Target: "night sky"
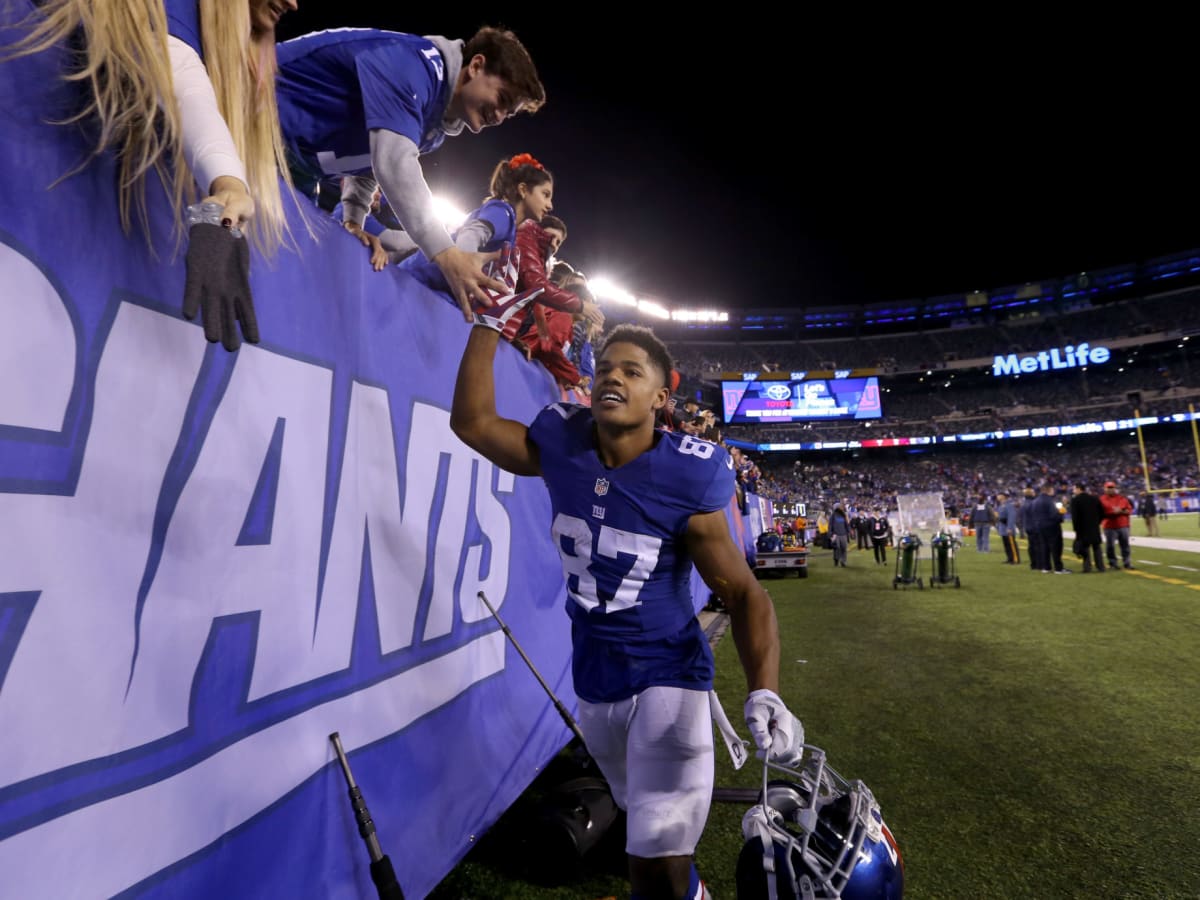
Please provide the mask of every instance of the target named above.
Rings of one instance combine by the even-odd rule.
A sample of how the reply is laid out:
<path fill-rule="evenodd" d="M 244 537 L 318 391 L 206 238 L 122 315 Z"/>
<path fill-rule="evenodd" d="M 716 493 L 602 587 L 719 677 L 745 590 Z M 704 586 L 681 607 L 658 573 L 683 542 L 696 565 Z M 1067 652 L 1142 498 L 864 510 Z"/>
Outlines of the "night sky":
<path fill-rule="evenodd" d="M 481 24 L 513 28 L 532 53 L 549 98 L 545 108 L 474 136 L 465 132 L 422 160 L 431 187 L 468 210 L 481 200 L 493 163 L 517 152 L 531 152 L 555 174 L 555 209 L 571 230 L 561 256 L 591 276 L 605 274 L 637 293 L 675 306 L 804 307 L 933 296 L 1050 278 L 1199 247 L 1195 79 L 1183 24 L 1159 21 L 1143 29 L 1132 20 L 1086 23 L 921 21 L 908 9 L 883 19 L 863 8 L 751 21 L 696 15 L 637 33 L 643 6 L 579 5 L 506 7 L 503 16 L 394 3 L 394 10 L 301 0 L 301 10 L 281 20 L 280 39 L 323 27 L 366 26 L 466 38 Z"/>

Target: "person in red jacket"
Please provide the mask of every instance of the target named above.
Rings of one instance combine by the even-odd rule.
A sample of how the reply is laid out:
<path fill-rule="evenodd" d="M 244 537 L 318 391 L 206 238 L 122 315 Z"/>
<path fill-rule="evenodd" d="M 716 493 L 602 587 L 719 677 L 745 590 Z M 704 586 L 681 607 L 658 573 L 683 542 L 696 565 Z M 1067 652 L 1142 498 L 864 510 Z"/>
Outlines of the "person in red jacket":
<path fill-rule="evenodd" d="M 520 256 L 517 286 L 518 292 L 542 288 L 532 311 L 524 316 L 514 316 L 505 328 L 502 336 L 527 349 L 530 358 L 542 363 L 561 385 L 570 387 L 580 383 L 578 369 L 565 357 L 564 348 L 570 342 L 575 313 L 581 314 L 590 321 L 603 323 L 603 315 L 589 296 L 582 297 L 553 283 L 547 273 L 547 261 L 561 245 L 566 235 L 566 224 L 554 216 L 545 215 L 541 221 L 527 220 L 517 229 L 516 245 Z"/>
<path fill-rule="evenodd" d="M 1130 528 L 1130 516 L 1133 512 L 1133 505 L 1128 498 L 1118 492 L 1116 482 L 1106 481 L 1104 494 L 1099 498 L 1103 512 L 1102 528 L 1105 536 L 1106 554 L 1110 570 L 1117 567 L 1115 544 L 1119 543 L 1124 568 L 1132 570 L 1129 534 Z"/>

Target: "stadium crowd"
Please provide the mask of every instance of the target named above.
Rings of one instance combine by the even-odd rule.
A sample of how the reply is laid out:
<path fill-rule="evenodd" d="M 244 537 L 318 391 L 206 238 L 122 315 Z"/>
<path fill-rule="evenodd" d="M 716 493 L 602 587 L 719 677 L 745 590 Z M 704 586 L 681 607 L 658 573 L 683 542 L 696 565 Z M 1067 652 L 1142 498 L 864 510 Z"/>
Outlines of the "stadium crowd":
<path fill-rule="evenodd" d="M 1083 483 L 1097 488 L 1110 479 L 1127 495 L 1138 496 L 1145 486 L 1137 443 L 1126 435 L 1119 438 L 1076 441 L 1058 446 L 1045 442 L 1018 449 L 931 450 L 914 455 L 895 449 L 819 455 L 765 454 L 744 457 L 761 473 L 755 484 L 758 494 L 780 504 L 803 502 L 815 510 L 832 510 L 836 504 L 855 510 L 896 508 L 896 495 L 910 493 L 941 493 L 950 517 L 972 508 L 981 496 L 993 503 L 997 494 L 1020 498 L 1027 489 L 1051 483 L 1057 494 L 1069 497 L 1074 484 Z M 1190 433 L 1156 434 L 1146 447 L 1151 489 L 1193 493 L 1200 489 L 1196 455 Z"/>
<path fill-rule="evenodd" d="M 800 334 L 783 340 L 743 339 L 706 340 L 691 338 L 673 342 L 672 349 L 686 373 L 711 377 L 722 372 L 804 371 L 879 367 L 886 373 L 930 371 L 943 368 L 950 362 L 973 360 L 990 365 L 995 355 L 1088 343 L 1093 346 L 1140 337 L 1151 343 L 1174 336 L 1193 314 L 1198 291 L 1186 291 L 1180 294 L 1147 296 L 1101 305 L 1055 303 L 1006 317 L 997 311 L 963 321 L 961 326 L 907 332 L 893 335 L 863 334 L 855 338 L 824 339 Z"/>

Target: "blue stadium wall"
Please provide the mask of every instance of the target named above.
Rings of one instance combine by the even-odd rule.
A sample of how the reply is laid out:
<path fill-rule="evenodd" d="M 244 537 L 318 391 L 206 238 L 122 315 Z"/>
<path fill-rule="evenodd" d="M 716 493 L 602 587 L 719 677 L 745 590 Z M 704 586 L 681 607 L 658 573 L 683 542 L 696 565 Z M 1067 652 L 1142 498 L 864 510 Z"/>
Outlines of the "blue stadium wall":
<path fill-rule="evenodd" d="M 375 892 L 328 734 L 338 731 L 407 895 L 420 898 L 435 886 L 568 740 L 568 730 L 476 596 L 485 590 L 552 687 L 573 708 L 562 572 L 549 534 L 550 506 L 542 481 L 506 474 L 458 442 L 448 427 L 456 366 L 469 332 L 455 306 L 396 271 L 372 272 L 361 245 L 309 210 L 318 239 L 309 238 L 297 207 L 291 220 L 300 251 L 253 261 L 252 281 L 263 341 L 230 355 L 179 316 L 184 266 L 119 228 L 112 160 L 103 158 L 55 185 L 87 149 L 77 129 L 46 124 L 70 99 L 55 77 L 56 56 L 0 65 L 0 521 L 0 894 L 16 897 L 365 897 Z M 497 362 L 500 413 L 525 422 L 559 394 L 547 374 L 504 345 Z M 171 230 L 162 197 L 152 191 L 151 217 L 162 236 Z"/>

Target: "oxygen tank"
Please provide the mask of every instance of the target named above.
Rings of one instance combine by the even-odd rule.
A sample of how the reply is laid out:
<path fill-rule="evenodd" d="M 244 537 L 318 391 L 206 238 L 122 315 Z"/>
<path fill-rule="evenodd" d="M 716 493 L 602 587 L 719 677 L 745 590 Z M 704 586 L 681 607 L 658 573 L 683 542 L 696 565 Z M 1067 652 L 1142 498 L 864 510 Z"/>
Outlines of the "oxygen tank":
<path fill-rule="evenodd" d="M 934 568 L 934 578 L 943 583 L 951 581 L 950 558 L 950 553 L 952 545 L 952 538 L 947 532 L 939 532 L 931 538 L 931 545 L 933 550 Z"/>
<path fill-rule="evenodd" d="M 917 574 L 917 551 L 921 543 L 919 537 L 913 534 L 906 533 L 899 539 L 899 550 L 900 558 L 899 571 L 901 580 L 907 583 L 914 581 Z"/>

